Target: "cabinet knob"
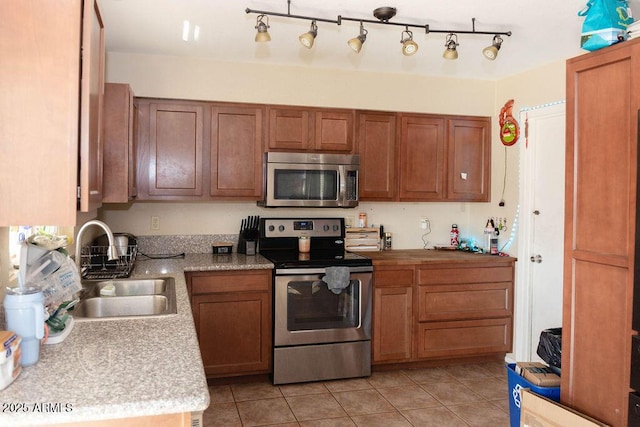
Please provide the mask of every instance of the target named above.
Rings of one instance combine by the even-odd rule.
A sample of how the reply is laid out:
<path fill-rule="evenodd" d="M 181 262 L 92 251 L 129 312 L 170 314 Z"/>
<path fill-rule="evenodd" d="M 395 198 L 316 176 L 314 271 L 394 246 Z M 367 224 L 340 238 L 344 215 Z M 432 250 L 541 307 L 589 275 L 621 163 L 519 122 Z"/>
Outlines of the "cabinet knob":
<path fill-rule="evenodd" d="M 534 210 L 533 213 L 535 215 L 540 215 L 540 211 L 538 210 Z"/>

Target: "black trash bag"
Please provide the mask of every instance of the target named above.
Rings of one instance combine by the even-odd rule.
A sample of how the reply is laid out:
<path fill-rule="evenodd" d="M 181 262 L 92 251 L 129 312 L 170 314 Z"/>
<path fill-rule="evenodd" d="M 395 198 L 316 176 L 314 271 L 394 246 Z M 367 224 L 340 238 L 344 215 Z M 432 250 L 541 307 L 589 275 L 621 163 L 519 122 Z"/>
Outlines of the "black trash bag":
<path fill-rule="evenodd" d="M 552 328 L 541 331 L 540 338 L 537 350 L 537 354 L 548 364 L 552 367 L 561 368 L 561 359 L 562 337 L 562 328 Z"/>

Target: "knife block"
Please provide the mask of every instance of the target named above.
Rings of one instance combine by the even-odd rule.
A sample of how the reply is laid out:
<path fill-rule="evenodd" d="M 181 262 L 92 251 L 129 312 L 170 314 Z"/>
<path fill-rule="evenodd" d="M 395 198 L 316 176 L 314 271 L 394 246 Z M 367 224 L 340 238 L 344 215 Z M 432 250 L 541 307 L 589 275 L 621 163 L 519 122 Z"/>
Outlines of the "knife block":
<path fill-rule="evenodd" d="M 244 233 L 240 233 L 238 239 L 237 252 L 241 254 L 251 255 L 255 255 L 257 251 L 257 241 L 249 239 L 247 239 Z"/>

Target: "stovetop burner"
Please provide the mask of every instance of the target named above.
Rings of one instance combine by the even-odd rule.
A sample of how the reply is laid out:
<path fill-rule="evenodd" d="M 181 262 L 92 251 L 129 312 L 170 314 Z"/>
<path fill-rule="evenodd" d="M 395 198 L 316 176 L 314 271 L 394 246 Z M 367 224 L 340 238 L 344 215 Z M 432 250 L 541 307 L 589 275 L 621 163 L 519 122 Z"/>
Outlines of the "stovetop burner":
<path fill-rule="evenodd" d="M 335 266 L 371 266 L 373 261 L 369 258 L 358 254 L 347 252 L 322 252 L 300 253 L 298 251 L 276 250 L 268 251 L 260 251 L 261 255 L 273 262 L 276 268 L 307 268 Z"/>

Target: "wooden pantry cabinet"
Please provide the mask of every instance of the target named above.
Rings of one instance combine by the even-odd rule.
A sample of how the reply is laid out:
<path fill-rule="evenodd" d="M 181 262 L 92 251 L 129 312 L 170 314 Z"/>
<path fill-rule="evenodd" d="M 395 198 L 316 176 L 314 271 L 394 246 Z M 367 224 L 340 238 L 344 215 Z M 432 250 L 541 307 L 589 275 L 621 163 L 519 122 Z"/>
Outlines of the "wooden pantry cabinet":
<path fill-rule="evenodd" d="M 189 101 L 136 98 L 139 111 L 138 174 L 138 200 L 169 200 L 184 201 L 217 200 L 260 200 L 262 192 L 262 158 L 264 137 L 263 120 L 264 108 L 260 106 Z"/>
<path fill-rule="evenodd" d="M 133 199 L 137 194 L 136 180 L 137 126 L 138 114 L 133 92 L 128 84 L 105 83 L 104 110 L 104 127 L 103 132 L 104 144 L 103 203 L 125 203 Z"/>
<path fill-rule="evenodd" d="M 244 270 L 238 271 L 203 272 L 186 272 L 187 288 L 189 295 L 206 376 L 212 378 L 269 373 L 271 368 L 272 336 L 272 270 Z"/>
<path fill-rule="evenodd" d="M 474 359 L 501 358 L 512 349 L 514 271 L 516 259 L 509 257 L 497 257 L 458 253 L 443 254 L 435 251 L 413 250 L 367 253 L 374 259 L 373 364 L 446 361 L 452 359 Z"/>
<path fill-rule="evenodd" d="M 354 110 L 348 110 L 277 106 L 269 106 L 267 110 L 268 120 L 268 134 L 267 151 L 335 152 L 352 153 L 354 149 Z"/>
<path fill-rule="evenodd" d="M 631 371 L 632 354 L 637 355 L 637 347 L 631 343 L 640 326 L 633 318 L 639 315 L 638 241 L 638 133 L 640 102 L 640 42 L 632 40 L 567 60 L 565 226 L 561 402 L 611 426 L 640 425 L 637 385 L 630 384 Z M 606 233 L 602 233 L 602 225 L 606 224 Z"/>
<path fill-rule="evenodd" d="M 104 85 L 104 26 L 96 0 L 63 0 L 55 2 L 43 2 L 32 0 L 7 0 L 0 3 L 0 14 L 4 23 L 0 28 L 0 55 L 4 64 L 0 69 L 0 89 L 3 101 L 0 105 L 0 116 L 4 119 L 0 131 L 0 140 L 3 141 L 0 180 L 3 184 L 0 193 L 0 226 L 20 224 L 52 224 L 76 226 L 78 212 L 94 212 L 102 203 L 102 116 Z"/>
<path fill-rule="evenodd" d="M 455 116 L 401 113 L 357 112 L 357 153 L 361 156 L 360 179 L 360 201 L 490 201 L 491 150 L 490 117 Z"/>

